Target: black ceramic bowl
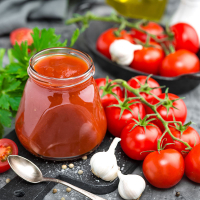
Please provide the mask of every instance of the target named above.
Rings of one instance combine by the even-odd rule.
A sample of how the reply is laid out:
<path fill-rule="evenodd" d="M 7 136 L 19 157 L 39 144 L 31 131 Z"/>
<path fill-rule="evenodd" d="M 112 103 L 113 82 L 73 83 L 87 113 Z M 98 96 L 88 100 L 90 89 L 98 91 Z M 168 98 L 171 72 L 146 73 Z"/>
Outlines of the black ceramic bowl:
<path fill-rule="evenodd" d="M 96 56 L 95 58 L 103 69 L 107 71 L 116 77 L 128 80 L 132 77 L 139 75 L 148 75 L 148 74 L 131 68 L 127 66 L 120 65 L 113 62 L 96 50 L 96 42 L 101 33 L 110 28 L 114 26 L 115 26 L 115 24 L 106 22 L 96 21 L 92 21 L 90 24 L 89 28 L 84 32 L 85 43 L 88 47 Z M 183 76 L 171 77 L 165 77 L 157 75 L 154 75 L 151 77 L 158 81 L 161 86 L 165 85 L 165 86 L 170 88 L 170 92 L 172 93 L 179 94 L 187 92 L 193 89 L 199 85 L 200 81 L 200 71 L 199 73 L 187 74 L 181 75 Z M 101 3 L 91 3 L 85 2 L 77 7 L 76 12 L 76 13 L 83 14 L 87 12 L 87 11 L 91 11 L 97 15 L 109 15 L 112 9 L 106 5 Z M 198 57 L 200 58 L 200 52 L 197 53 Z"/>

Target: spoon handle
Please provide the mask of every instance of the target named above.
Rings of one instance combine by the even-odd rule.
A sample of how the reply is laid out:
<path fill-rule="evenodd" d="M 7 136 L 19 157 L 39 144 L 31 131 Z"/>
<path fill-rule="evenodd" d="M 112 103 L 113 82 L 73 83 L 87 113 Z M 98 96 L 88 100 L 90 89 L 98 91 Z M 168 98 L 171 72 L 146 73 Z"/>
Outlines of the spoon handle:
<path fill-rule="evenodd" d="M 43 181 L 49 181 L 54 182 L 65 185 L 66 186 L 71 188 L 72 189 L 73 189 L 78 192 L 88 197 L 93 200 L 106 200 L 102 198 L 87 191 L 77 187 L 66 182 L 58 179 L 50 178 L 43 178 L 42 182 Z"/>

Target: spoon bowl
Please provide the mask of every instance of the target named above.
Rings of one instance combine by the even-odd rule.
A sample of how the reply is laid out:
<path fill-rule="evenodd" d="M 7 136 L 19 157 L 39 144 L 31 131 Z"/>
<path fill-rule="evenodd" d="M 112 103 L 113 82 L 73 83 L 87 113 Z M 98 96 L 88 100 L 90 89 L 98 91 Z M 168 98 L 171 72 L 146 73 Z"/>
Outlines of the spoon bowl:
<path fill-rule="evenodd" d="M 33 163 L 27 159 L 17 155 L 10 155 L 8 158 L 8 162 L 11 167 L 16 174 L 25 180 L 32 183 L 38 183 L 42 181 L 43 180 L 43 176 L 42 173 L 38 167 Z"/>

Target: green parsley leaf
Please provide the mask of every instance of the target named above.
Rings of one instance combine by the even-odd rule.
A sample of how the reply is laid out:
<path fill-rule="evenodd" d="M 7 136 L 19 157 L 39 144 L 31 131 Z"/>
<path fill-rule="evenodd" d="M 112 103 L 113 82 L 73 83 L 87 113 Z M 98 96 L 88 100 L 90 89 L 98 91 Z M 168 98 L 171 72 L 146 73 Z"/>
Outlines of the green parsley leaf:
<path fill-rule="evenodd" d="M 0 122 L 3 126 L 10 127 L 11 125 L 11 118 L 10 117 L 12 116 L 11 112 L 6 110 L 0 109 Z"/>
<path fill-rule="evenodd" d="M 4 54 L 5 56 L 6 49 L 0 48 L 0 70 L 3 70 L 3 65 L 2 67 L 3 62 Z"/>
<path fill-rule="evenodd" d="M 2 124 L 0 122 L 0 138 L 2 138 L 4 133 L 4 128 Z"/>
<path fill-rule="evenodd" d="M 78 38 L 80 34 L 80 32 L 78 28 L 74 31 L 74 32 L 71 39 L 70 47 L 72 47 L 74 45 Z"/>

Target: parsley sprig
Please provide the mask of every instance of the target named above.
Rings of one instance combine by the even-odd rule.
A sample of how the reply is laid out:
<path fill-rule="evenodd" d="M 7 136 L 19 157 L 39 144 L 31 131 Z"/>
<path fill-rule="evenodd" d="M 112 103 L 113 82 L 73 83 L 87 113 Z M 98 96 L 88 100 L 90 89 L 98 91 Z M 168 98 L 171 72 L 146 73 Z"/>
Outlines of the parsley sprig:
<path fill-rule="evenodd" d="M 61 36 L 55 34 L 55 29 L 51 28 L 47 29 L 43 29 L 41 30 L 35 27 L 32 35 L 33 41 L 32 45 L 28 46 L 27 42 L 23 42 L 20 46 L 16 43 L 13 48 L 8 50 L 7 53 L 9 60 L 9 64 L 3 67 L 3 59 L 6 53 L 6 49 L 0 48 L 0 139 L 3 135 L 4 127 L 10 127 L 11 125 L 12 117 L 15 117 L 16 113 L 18 109 L 19 105 L 27 79 L 28 79 L 27 68 L 29 64 L 29 59 L 37 52 L 47 48 L 56 47 L 63 47 L 67 46 L 67 39 L 63 43 L 59 41 Z M 78 38 L 79 34 L 79 29 L 76 29 L 73 34 L 71 40 L 69 47 L 72 47 Z"/>

